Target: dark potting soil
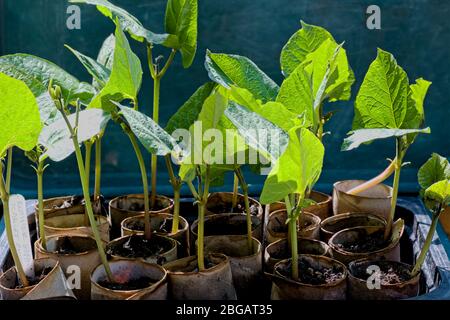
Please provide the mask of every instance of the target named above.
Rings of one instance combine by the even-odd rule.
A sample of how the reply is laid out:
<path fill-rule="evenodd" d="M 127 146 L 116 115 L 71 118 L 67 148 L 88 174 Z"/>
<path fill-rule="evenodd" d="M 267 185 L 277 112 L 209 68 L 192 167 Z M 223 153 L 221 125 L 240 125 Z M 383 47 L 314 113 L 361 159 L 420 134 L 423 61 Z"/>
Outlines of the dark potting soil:
<path fill-rule="evenodd" d="M 407 281 L 411 279 L 411 275 L 407 269 L 396 264 L 392 265 L 387 265 L 381 264 L 383 265 L 379 265 L 380 269 L 380 281 L 381 285 L 389 285 L 396 284 Z M 367 280 L 370 274 L 366 272 L 366 267 L 358 267 L 353 273 L 355 277 L 363 280 Z"/>
<path fill-rule="evenodd" d="M 168 234 L 171 233 L 173 219 L 171 218 L 167 218 L 162 221 L 158 227 L 153 229 L 152 231 L 160 233 L 164 233 Z M 132 230 L 137 231 L 144 231 L 145 229 L 145 223 L 143 219 L 134 219 L 130 221 L 132 222 L 127 223 L 126 227 Z M 179 228 L 183 227 L 181 226 L 183 225 L 179 224 Z"/>
<path fill-rule="evenodd" d="M 245 220 L 239 220 L 235 221 L 231 220 L 226 223 L 208 223 L 208 221 L 205 221 L 205 236 L 218 235 L 242 235 L 247 233 L 247 226 Z M 252 224 L 252 230 L 254 230 L 257 226 L 254 224 Z"/>
<path fill-rule="evenodd" d="M 374 233 L 367 235 L 358 239 L 358 242 L 354 242 L 341 244 L 342 243 L 338 244 L 338 247 L 348 252 L 357 253 L 366 253 L 376 251 L 384 248 L 388 246 L 388 241 L 384 240 L 384 231 L 379 231 Z"/>
<path fill-rule="evenodd" d="M 332 283 L 337 281 L 343 278 L 344 274 L 342 269 L 336 266 L 330 268 L 326 267 L 322 267 L 318 268 L 314 266 L 314 268 L 307 260 L 299 260 L 298 267 L 299 265 L 299 277 L 298 282 L 305 284 L 315 285 L 319 285 Z M 285 277 L 291 279 L 292 266 L 290 262 L 289 264 L 284 266 L 285 267 L 276 269 Z"/>
<path fill-rule="evenodd" d="M 131 211 L 135 211 L 140 212 L 145 211 L 144 201 L 140 200 L 140 201 L 133 202 L 126 208 L 121 208 L 123 209 Z M 159 211 L 166 208 L 160 201 L 156 201 L 154 206 L 149 206 L 149 210 L 152 211 Z"/>
<path fill-rule="evenodd" d="M 279 233 L 284 233 L 288 232 L 288 225 L 283 222 L 277 217 L 275 219 L 279 224 L 273 226 L 273 231 Z M 303 230 L 309 227 L 313 224 L 311 221 L 303 221 L 302 223 L 298 222 L 297 226 L 299 227 L 297 229 L 298 231 Z"/>
<path fill-rule="evenodd" d="M 51 267 L 45 267 L 40 273 L 35 275 L 33 278 L 27 277 L 29 284 L 29 286 L 32 286 L 37 284 L 41 281 L 50 273 L 53 268 Z M 19 279 L 17 278 L 16 277 L 15 289 L 20 289 L 24 288 L 23 284 L 21 283 L 19 283 Z"/>
<path fill-rule="evenodd" d="M 105 288 L 112 290 L 129 291 L 143 289 L 149 287 L 153 284 L 155 283 L 155 281 L 147 277 L 143 277 L 136 279 L 132 279 L 126 282 L 122 283 L 112 283 L 107 280 L 101 281 L 98 282 L 99 285 Z"/>
<path fill-rule="evenodd" d="M 209 206 L 208 205 L 208 210 L 215 213 L 219 214 L 224 213 L 246 213 L 245 207 L 245 203 L 243 202 L 239 202 L 233 210 L 232 205 L 232 203 L 225 203 L 221 202 L 223 203 L 219 203 Z M 250 203 L 250 211 L 251 215 L 256 216 L 258 215 L 258 206 L 254 204 Z"/>
<path fill-rule="evenodd" d="M 70 239 L 70 237 L 59 237 L 57 241 L 56 250 L 52 251 L 53 252 L 57 254 L 75 254 L 80 253 L 80 250 L 78 249 L 74 246 Z M 82 251 L 87 251 L 85 250 L 81 250 Z"/>
<path fill-rule="evenodd" d="M 127 258 L 146 258 L 160 255 L 168 251 L 172 248 L 171 242 L 165 240 L 160 238 L 153 237 L 150 241 L 145 239 L 143 236 L 136 235 L 132 235 L 121 246 L 117 245 L 113 247 L 108 247 L 108 254 L 122 257 Z"/>
<path fill-rule="evenodd" d="M 69 200 L 65 200 L 62 204 L 58 205 L 54 205 L 49 209 L 64 209 L 74 207 L 80 205 L 85 205 L 85 201 L 83 196 L 79 195 L 75 196 L 72 196 Z M 101 211 L 100 214 L 105 215 L 106 215 L 108 211 L 108 207 L 104 197 L 101 194 L 99 198 L 101 207 L 100 206 Z M 95 205 L 94 197 L 92 196 L 91 195 L 91 200 L 94 207 L 94 210 L 98 211 Z M 99 212 L 95 212 L 95 214 L 99 214 Z"/>

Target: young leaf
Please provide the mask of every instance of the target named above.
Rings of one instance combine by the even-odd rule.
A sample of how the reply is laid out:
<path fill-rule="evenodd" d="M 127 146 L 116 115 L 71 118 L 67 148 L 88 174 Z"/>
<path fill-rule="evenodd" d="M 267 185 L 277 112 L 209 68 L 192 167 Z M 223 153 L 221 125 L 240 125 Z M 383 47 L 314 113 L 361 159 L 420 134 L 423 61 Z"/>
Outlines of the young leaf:
<path fill-rule="evenodd" d="M 124 106 L 118 105 L 122 114 L 128 123 L 132 131 L 141 143 L 146 149 L 149 152 L 156 155 L 164 156 L 173 152 L 178 155 L 181 152 L 175 140 L 162 128 L 149 117 L 142 113 L 133 109 Z"/>
<path fill-rule="evenodd" d="M 234 101 L 238 104 L 258 114 L 271 122 L 280 128 L 287 132 L 294 126 L 302 124 L 302 117 L 290 111 L 282 103 L 270 101 L 264 104 L 259 100 L 255 99 L 253 95 L 248 90 L 234 86 L 231 86 L 230 93 L 230 99 Z M 308 126 L 311 123 L 305 123 L 304 126 Z"/>
<path fill-rule="evenodd" d="M 4 157 L 9 148 L 15 146 L 25 151 L 29 151 L 36 146 L 38 137 L 42 127 L 40 118 L 39 109 L 35 97 L 25 83 L 12 77 L 0 72 L 0 158 Z"/>
<path fill-rule="evenodd" d="M 320 175 L 322 169 L 324 153 L 324 147 L 318 138 L 308 129 L 295 127 L 289 131 L 289 143 L 285 151 L 275 164 L 264 184 L 260 200 L 264 204 L 269 204 L 284 199 L 284 197 L 290 194 L 299 194 L 304 195 L 306 191 L 311 190 L 313 186 L 317 181 Z"/>
<path fill-rule="evenodd" d="M 249 111 L 243 107 L 231 101 L 230 101 L 226 110 L 225 109 L 225 114 L 238 130 L 240 135 L 245 139 L 246 144 L 259 152 L 267 159 L 272 161 L 276 161 L 284 151 L 288 142 L 288 135 L 282 130 L 271 122 L 260 116 L 257 113 Z M 267 139 L 262 139 L 261 135 L 263 131 L 267 135 Z M 272 141 L 272 137 L 276 137 L 276 141 Z"/>
<path fill-rule="evenodd" d="M 450 181 L 449 179 L 445 179 L 435 183 L 428 187 L 425 191 L 425 200 L 428 202 L 433 201 L 437 202 L 446 206 L 450 204 Z"/>
<path fill-rule="evenodd" d="M 178 37 L 178 43 L 182 58 L 183 67 L 187 68 L 192 64 L 197 48 L 197 27 L 198 5 L 198 0 L 168 0 L 167 5 L 165 19 L 165 28 L 167 33 L 175 35 Z"/>
<path fill-rule="evenodd" d="M 139 58 L 132 52 L 128 41 L 120 26 L 116 26 L 115 37 L 116 38 L 113 64 L 110 77 L 104 88 L 94 97 L 89 105 L 89 108 L 101 108 L 108 112 L 115 107 L 112 101 L 120 102 L 126 99 L 131 99 L 135 104 L 137 100 L 137 95 L 141 86 L 142 76 L 142 70 Z"/>
<path fill-rule="evenodd" d="M 205 67 L 211 80 L 229 89 L 233 85 L 246 89 L 250 92 L 257 98 L 265 102 L 274 100 L 278 93 L 279 88 L 277 84 L 255 65 L 252 61 L 245 57 L 236 55 L 221 54 L 211 53 L 208 49 L 206 56 L 205 63 Z"/>
<path fill-rule="evenodd" d="M 341 147 L 341 151 L 348 151 L 356 148 L 365 143 L 369 143 L 375 140 L 388 138 L 393 137 L 399 137 L 404 136 L 410 134 L 425 133 L 429 134 L 431 129 L 427 127 L 428 128 L 421 129 L 362 129 L 351 131 L 349 136 L 345 138 L 343 143 Z"/>
<path fill-rule="evenodd" d="M 108 70 L 112 69 L 115 47 L 115 38 L 114 34 L 110 34 L 104 41 L 101 47 L 96 60 L 99 63 L 106 67 Z"/>
<path fill-rule="evenodd" d="M 441 180 L 450 179 L 450 166 L 449 161 L 445 158 L 434 152 L 431 157 L 421 166 L 418 172 L 418 180 L 419 184 L 423 190 L 426 189 L 433 184 Z"/>
<path fill-rule="evenodd" d="M 85 68 L 93 78 L 93 79 L 97 81 L 99 85 L 98 87 L 101 88 L 105 86 L 110 76 L 111 71 L 101 64 L 95 60 L 81 53 L 67 45 L 64 46 L 69 49 L 77 58 L 81 62 Z"/>
<path fill-rule="evenodd" d="M 48 85 L 52 78 L 53 84 L 61 86 L 64 100 L 68 102 L 73 102 L 79 99 L 83 104 L 88 104 L 95 92 L 94 88 L 89 84 L 81 82 L 61 68 L 49 61 L 32 55 L 24 54 L 14 54 L 0 57 L 0 71 L 10 76 L 23 81 L 37 98 L 47 91 Z"/>
<path fill-rule="evenodd" d="M 332 36 L 328 31 L 321 27 L 307 24 L 305 22 L 301 21 L 302 28 L 292 35 L 281 51 L 280 61 L 282 72 L 286 78 L 303 62 L 308 54 L 316 50 L 326 39 L 334 40 Z"/>
<path fill-rule="evenodd" d="M 200 112 L 205 101 L 212 92 L 216 85 L 216 84 L 212 82 L 208 82 L 197 89 L 194 93 L 177 111 L 169 120 L 167 125 L 165 129 L 168 133 L 172 134 L 176 129 L 184 129 L 188 130 L 191 126 L 197 119 Z"/>
<path fill-rule="evenodd" d="M 417 128 L 423 125 L 424 117 L 424 101 L 427 94 L 429 88 L 432 83 L 422 78 L 418 78 L 420 79 L 416 79 L 416 83 L 410 85 L 411 97 L 412 101 L 409 101 L 408 108 L 414 110 L 408 110 L 405 119 L 404 123 L 404 127 L 413 128 Z"/>
<path fill-rule="evenodd" d="M 355 105 L 355 116 L 352 129 L 371 128 L 410 129 L 417 129 L 403 126 L 408 108 L 408 102 L 409 86 L 407 74 L 397 63 L 393 55 L 378 48 L 378 53 L 377 57 L 370 66 L 356 98 Z M 408 118 L 413 118 L 413 116 L 408 116 Z"/>
<path fill-rule="evenodd" d="M 276 100 L 282 103 L 291 111 L 297 114 L 304 114 L 306 119 L 317 126 L 320 119 L 319 110 L 325 100 L 332 102 L 340 100 L 348 100 L 351 95 L 351 86 L 355 79 L 352 71 L 349 66 L 345 50 L 330 39 L 327 39 L 314 51 L 306 56 L 303 63 L 298 66 L 283 82 Z"/>
<path fill-rule="evenodd" d="M 48 156 L 53 161 L 58 162 L 63 160 L 72 154 L 75 150 L 70 132 L 64 119 L 61 118 L 50 125 L 44 127 L 39 137 L 39 142 L 46 150 L 43 156 Z M 81 143 L 90 139 L 97 135 L 106 128 L 107 123 L 111 119 L 110 115 L 99 109 L 88 109 L 80 111 L 77 133 L 78 142 Z M 72 114 L 67 117 L 72 126 L 75 126 L 76 118 L 76 114 Z"/>
<path fill-rule="evenodd" d="M 69 0 L 70 3 L 83 3 L 97 6 L 97 8 L 101 13 L 115 22 L 118 19 L 123 29 L 129 33 L 132 38 L 140 42 L 146 41 L 146 42 L 154 44 L 160 44 L 172 48 L 179 48 L 178 38 L 176 35 L 166 34 L 156 34 L 144 28 L 140 21 L 125 10 L 113 4 L 106 0 Z"/>

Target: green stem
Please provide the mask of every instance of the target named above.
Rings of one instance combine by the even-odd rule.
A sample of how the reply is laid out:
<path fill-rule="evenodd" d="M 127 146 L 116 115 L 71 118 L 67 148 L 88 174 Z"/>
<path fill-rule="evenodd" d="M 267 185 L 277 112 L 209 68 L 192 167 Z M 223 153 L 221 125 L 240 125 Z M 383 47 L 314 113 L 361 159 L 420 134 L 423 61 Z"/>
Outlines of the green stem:
<path fill-rule="evenodd" d="M 242 169 L 238 168 L 235 171 L 235 176 L 237 176 L 242 189 L 244 195 L 244 199 L 246 214 L 247 236 L 247 246 L 249 251 L 249 255 L 253 252 L 253 248 L 252 227 L 252 223 L 249 200 L 248 193 L 248 186 L 245 180 L 241 170 Z"/>
<path fill-rule="evenodd" d="M 291 201 L 289 195 L 285 197 L 285 202 L 287 217 L 289 217 L 292 211 L 292 206 Z M 289 226 L 288 229 L 288 236 L 287 234 L 288 248 L 290 249 L 292 248 L 291 244 L 291 240 L 290 233 L 291 232 Z"/>
<path fill-rule="evenodd" d="M 175 176 L 172 164 L 170 155 L 166 155 L 165 158 L 168 171 L 170 179 L 170 181 L 174 191 L 174 209 L 171 234 L 174 234 L 178 232 L 179 224 L 180 201 L 181 181 L 179 178 L 178 180 L 176 176 Z"/>
<path fill-rule="evenodd" d="M 95 144 L 95 176 L 94 195 L 94 199 L 97 201 L 100 196 L 101 189 L 101 149 L 102 137 L 100 136 L 96 139 Z"/>
<path fill-rule="evenodd" d="M 7 191 L 6 185 L 2 175 L 3 169 L 3 164 L 0 160 L 0 197 L 2 201 L 3 205 L 3 213 L 5 228 L 6 233 L 9 246 L 17 272 L 18 278 L 24 287 L 29 287 L 29 282 L 27 278 L 20 260 L 14 241 L 11 224 L 9 208 L 9 194 Z"/>
<path fill-rule="evenodd" d="M 395 214 L 399 187 L 401 169 L 402 165 L 403 157 L 401 138 L 396 138 L 396 154 L 394 166 L 395 166 L 393 186 L 393 190 L 392 194 L 390 212 L 387 221 L 387 223 L 384 234 L 384 239 L 387 240 L 390 235 Z"/>
<path fill-rule="evenodd" d="M 9 148 L 8 150 L 7 163 L 6 182 L 6 191 L 9 195 L 10 194 L 11 184 L 12 163 L 13 156 L 13 152 L 12 148 Z"/>
<path fill-rule="evenodd" d="M 42 246 L 44 250 L 47 250 L 46 242 L 45 229 L 45 220 L 43 204 L 44 199 L 43 198 L 43 181 L 44 165 L 44 161 L 39 160 L 38 166 L 36 171 L 37 177 L 37 182 L 38 202 L 38 206 L 39 228 L 39 234 L 41 241 Z"/>
<path fill-rule="evenodd" d="M 237 205 L 238 189 L 239 183 L 239 179 L 235 172 L 234 177 L 233 193 L 232 200 L 232 212 L 234 212 L 235 208 Z"/>
<path fill-rule="evenodd" d="M 143 187 L 144 197 L 144 211 L 145 209 L 144 220 L 145 228 L 144 235 L 145 239 L 150 240 L 152 232 L 151 227 L 150 215 L 149 202 L 149 196 L 147 175 L 145 163 L 144 159 L 135 136 L 128 128 L 123 126 L 123 127 L 131 142 L 137 158 L 140 168 Z"/>
<path fill-rule="evenodd" d="M 206 171 L 203 192 L 198 204 L 198 227 L 197 250 L 197 255 L 199 271 L 203 271 L 205 269 L 204 252 L 204 239 L 205 209 L 209 192 L 209 172 L 210 170 L 209 165 L 206 165 Z"/>
<path fill-rule="evenodd" d="M 422 248 L 419 256 L 416 261 L 415 265 L 411 273 L 413 277 L 417 275 L 419 273 L 424 262 L 427 254 L 431 245 L 434 234 L 435 233 L 440 214 L 444 211 L 441 207 L 437 210 L 438 214 L 433 214 L 432 222 L 427 235 L 423 248 Z"/>
<path fill-rule="evenodd" d="M 85 149 L 85 161 L 84 163 L 86 176 L 87 182 L 87 187 L 89 191 L 89 197 L 90 195 L 90 168 L 91 160 L 92 148 L 92 144 L 90 141 L 86 141 L 85 143 L 84 141 Z M 89 218 L 86 213 L 85 215 L 84 222 L 85 225 L 89 225 Z"/>
<path fill-rule="evenodd" d="M 157 155 L 152 154 L 151 159 L 151 207 L 154 208 L 156 199 L 156 195 L 157 173 Z M 158 125 L 159 119 L 159 106 L 160 84 L 160 77 L 155 77 L 154 80 L 154 87 L 153 110 L 153 119 Z"/>
<path fill-rule="evenodd" d="M 85 205 L 91 228 L 98 249 L 99 255 L 109 281 L 114 283 L 114 280 L 105 252 L 98 228 L 95 218 L 91 201 L 90 196 L 89 186 L 86 173 L 86 170 L 84 166 L 82 153 L 79 144 L 77 134 L 77 127 L 73 128 L 64 111 L 60 109 L 62 115 L 71 134 L 71 136 L 75 150 L 75 153 L 83 192 L 83 196 L 85 200 Z M 78 119 L 79 106 L 79 102 L 77 102 L 77 119 Z M 76 124 L 78 122 L 76 119 Z"/>
<path fill-rule="evenodd" d="M 298 280 L 299 275 L 298 264 L 298 253 L 297 232 L 297 220 L 294 216 L 291 210 L 291 212 L 288 216 L 290 217 L 289 224 L 289 231 L 290 229 L 289 235 L 291 247 L 292 267 L 292 277 L 294 280 Z"/>
<path fill-rule="evenodd" d="M 90 184 L 90 171 L 91 161 L 92 147 L 92 143 L 89 141 L 87 141 L 83 144 L 85 144 L 85 167 L 86 175 L 88 183 L 88 187 Z"/>

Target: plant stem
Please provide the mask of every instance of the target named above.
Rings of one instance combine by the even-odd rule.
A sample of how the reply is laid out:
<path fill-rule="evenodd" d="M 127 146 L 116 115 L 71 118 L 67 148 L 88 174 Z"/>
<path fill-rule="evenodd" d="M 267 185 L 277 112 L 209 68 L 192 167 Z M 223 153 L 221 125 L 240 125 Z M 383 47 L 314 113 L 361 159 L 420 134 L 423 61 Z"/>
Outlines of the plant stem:
<path fill-rule="evenodd" d="M 429 229 L 423 248 L 422 248 L 419 256 L 416 261 L 415 265 L 411 273 L 413 277 L 417 275 L 420 271 L 430 247 L 436 229 L 440 214 L 444 211 L 441 205 L 440 208 L 436 211 L 438 212 L 437 214 L 433 214 L 432 222 Z"/>
<path fill-rule="evenodd" d="M 94 199 L 97 201 L 99 199 L 101 190 L 100 191 L 101 185 L 101 154 L 102 136 L 100 136 L 96 139 L 95 144 L 95 176 L 94 195 Z"/>
<path fill-rule="evenodd" d="M 92 144 L 90 141 L 86 141 L 85 143 L 84 141 L 85 149 L 85 161 L 84 163 L 86 176 L 87 182 L 87 187 L 89 191 L 89 197 L 90 195 L 90 168 L 91 158 L 92 148 Z M 89 225 L 89 218 L 87 214 L 85 212 L 84 225 Z"/>
<path fill-rule="evenodd" d="M 298 268 L 298 253 L 297 232 L 297 219 L 296 219 L 291 211 L 288 216 L 290 217 L 289 224 L 289 231 L 290 229 L 289 235 L 291 247 L 292 267 L 292 277 L 294 280 L 298 280 L 299 271 Z"/>
<path fill-rule="evenodd" d="M 235 208 L 237 205 L 238 189 L 239 183 L 239 179 L 235 172 L 234 177 L 233 191 L 232 202 L 232 210 L 230 211 L 234 212 Z"/>
<path fill-rule="evenodd" d="M 39 229 L 39 238 L 40 236 L 42 246 L 44 250 L 47 250 L 46 242 L 45 229 L 45 220 L 43 204 L 43 180 L 44 166 L 44 162 L 43 160 L 39 160 L 38 166 L 36 171 L 37 179 L 38 204 Z"/>
<path fill-rule="evenodd" d="M 83 196 L 85 200 L 85 205 L 91 228 L 98 249 L 99 255 L 109 281 L 114 283 L 114 279 L 108 262 L 98 228 L 93 211 L 93 209 L 90 197 L 89 186 L 86 173 L 86 170 L 84 166 L 82 153 L 79 144 L 77 134 L 77 127 L 73 128 L 71 124 L 63 110 L 61 109 L 61 113 L 71 134 L 71 137 L 74 145 L 76 158 L 83 192 Z M 79 103 L 77 103 L 77 118 L 78 120 Z M 78 122 L 76 119 L 76 125 Z"/>
<path fill-rule="evenodd" d="M 384 171 L 377 176 L 357 186 L 346 192 L 348 194 L 352 195 L 356 195 L 377 185 L 381 183 L 392 175 L 393 172 L 395 172 L 395 163 L 397 162 L 397 158 L 395 158 Z"/>
<path fill-rule="evenodd" d="M 384 234 L 384 239 L 387 240 L 390 235 L 395 214 L 399 187 L 401 167 L 402 167 L 403 155 L 401 138 L 396 138 L 396 154 L 394 166 L 395 166 L 393 186 L 393 191 L 391 200 L 391 204 L 389 216 L 387 220 L 387 223 Z"/>
<path fill-rule="evenodd" d="M 88 187 L 90 184 L 90 171 L 91 159 L 92 149 L 92 145 L 91 141 L 87 141 L 83 144 L 85 144 L 85 167 L 86 175 L 88 183 Z"/>
<path fill-rule="evenodd" d="M 156 195 L 157 173 L 157 155 L 152 154 L 151 159 L 151 207 L 154 208 L 156 199 Z M 155 77 L 154 80 L 154 86 L 153 109 L 153 119 L 158 125 L 159 119 L 159 106 L 160 84 L 160 77 Z"/>
<path fill-rule="evenodd" d="M 238 168 L 235 171 L 235 177 L 237 176 L 243 192 L 244 196 L 244 200 L 246 213 L 247 235 L 247 245 L 250 255 L 253 251 L 253 247 L 252 228 L 252 222 L 249 202 L 248 191 L 248 185 L 247 185 L 241 170 L 242 169 Z"/>
<path fill-rule="evenodd" d="M 10 194 L 11 182 L 12 164 L 13 152 L 12 148 L 9 148 L 8 150 L 7 157 L 6 182 L 6 191 L 9 195 Z"/>
<path fill-rule="evenodd" d="M 149 200 L 149 196 L 147 174 L 146 169 L 145 162 L 140 149 L 137 141 L 134 135 L 129 128 L 122 125 L 123 129 L 128 136 L 131 142 L 137 158 L 140 168 L 143 187 L 144 197 L 144 210 L 145 212 L 144 217 L 144 221 L 145 227 L 144 236 L 146 240 L 150 240 L 152 234 L 150 217 Z"/>
<path fill-rule="evenodd" d="M 289 216 L 292 211 L 292 206 L 289 195 L 285 197 L 285 202 L 287 217 L 289 217 Z M 287 238 L 288 244 L 289 249 L 291 249 L 291 245 L 290 228 L 288 228 L 288 234 Z"/>
<path fill-rule="evenodd" d="M 3 176 L 3 164 L 0 160 L 0 197 L 2 201 L 3 205 L 3 213 L 5 228 L 6 233 L 9 246 L 17 272 L 18 278 L 24 287 L 28 287 L 29 283 L 20 260 L 14 241 L 11 224 L 9 208 L 9 196 Z"/>
<path fill-rule="evenodd" d="M 180 179 L 179 179 L 175 176 L 172 164 L 170 155 L 166 155 L 165 158 L 168 171 L 170 179 L 174 192 L 174 209 L 171 234 L 174 234 L 178 232 L 179 222 L 180 201 L 181 181 Z"/>
<path fill-rule="evenodd" d="M 204 252 L 204 236 L 205 212 L 205 208 L 207 201 L 209 190 L 209 173 L 210 169 L 209 165 L 206 165 L 206 171 L 205 176 L 204 187 L 203 192 L 201 198 L 198 203 L 198 219 L 199 221 L 198 226 L 197 249 L 197 254 L 199 271 L 203 271 L 205 269 Z"/>

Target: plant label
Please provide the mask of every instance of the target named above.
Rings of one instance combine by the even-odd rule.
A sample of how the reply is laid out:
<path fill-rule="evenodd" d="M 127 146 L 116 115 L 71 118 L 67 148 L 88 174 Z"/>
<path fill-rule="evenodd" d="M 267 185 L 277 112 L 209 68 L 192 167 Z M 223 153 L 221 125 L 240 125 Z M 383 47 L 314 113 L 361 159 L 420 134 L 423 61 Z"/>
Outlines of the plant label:
<path fill-rule="evenodd" d="M 28 222 L 26 210 L 26 203 L 24 197 L 21 195 L 12 195 L 9 197 L 9 201 L 11 224 L 14 244 L 15 244 L 19 258 L 23 266 L 25 272 L 28 277 L 35 277 L 34 268 L 34 264 L 32 252 L 31 241 Z"/>

